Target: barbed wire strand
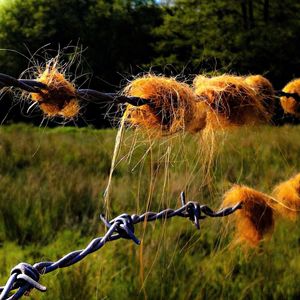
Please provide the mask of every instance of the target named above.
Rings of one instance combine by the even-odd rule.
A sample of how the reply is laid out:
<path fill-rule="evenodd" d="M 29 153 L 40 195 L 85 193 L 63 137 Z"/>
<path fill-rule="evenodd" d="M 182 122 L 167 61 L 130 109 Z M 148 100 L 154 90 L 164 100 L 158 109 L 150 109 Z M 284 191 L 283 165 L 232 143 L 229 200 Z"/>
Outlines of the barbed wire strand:
<path fill-rule="evenodd" d="M 206 205 L 201 205 L 197 202 L 192 201 L 186 202 L 185 195 L 182 191 L 181 198 L 182 207 L 174 210 L 169 208 L 158 212 L 148 211 L 141 215 L 133 214 L 134 215 L 122 214 L 109 221 L 105 219 L 104 215 L 100 215 L 100 218 L 108 229 L 105 235 L 94 239 L 89 243 L 85 249 L 78 250 L 71 252 L 55 262 L 48 261 L 36 263 L 32 265 L 23 262 L 14 267 L 11 271 L 9 279 L 4 286 L 0 287 L 0 300 L 8 300 L 19 299 L 24 295 L 28 295 L 32 289 L 36 289 L 44 293 L 48 289 L 39 283 L 40 276 L 52 272 L 57 269 L 71 266 L 82 260 L 88 255 L 102 248 L 106 243 L 120 239 L 127 239 L 132 240 L 138 245 L 141 243 L 134 233 L 134 226 L 139 223 L 147 221 L 147 222 L 176 217 L 188 218 L 193 222 L 197 229 L 200 229 L 200 220 L 210 217 L 224 217 L 229 215 L 242 208 L 242 202 L 230 207 L 223 208 L 217 211 L 214 211 Z"/>
<path fill-rule="evenodd" d="M 161 219 L 169 219 L 175 217 L 189 218 L 195 225 L 197 229 L 200 229 L 200 220 L 209 217 L 223 217 L 231 214 L 242 207 L 241 202 L 232 207 L 227 207 L 215 212 L 205 205 L 201 205 L 197 202 L 186 202 L 184 193 L 181 193 L 182 206 L 176 210 L 169 208 L 159 212 L 147 212 L 141 215 L 132 214 L 134 215 L 122 214 L 110 221 L 106 220 L 104 216 L 100 215 L 101 220 L 103 221 L 108 230 L 104 236 L 93 239 L 85 249 L 77 250 L 70 253 L 55 262 L 44 261 L 32 265 L 23 262 L 14 267 L 11 271 L 9 278 L 4 287 L 0 287 L 0 300 L 5 300 L 20 299 L 23 295 L 27 294 L 34 288 L 42 292 L 46 292 L 46 287 L 39 283 L 40 276 L 51 272 L 59 268 L 63 268 L 68 267 L 82 260 L 88 255 L 100 249 L 108 242 L 120 239 L 132 239 L 137 244 L 141 243 L 134 234 L 134 225 L 145 221 L 149 222 Z M 147 99 L 125 96 L 118 93 L 105 93 L 91 89 L 76 89 L 76 96 L 82 101 L 92 102 L 97 103 L 110 102 L 118 104 L 126 103 L 138 106 L 147 104 L 151 105 Z M 6 87 L 14 87 L 30 93 L 42 93 L 42 90 L 47 90 L 48 86 L 41 82 L 35 80 L 23 79 L 18 79 L 8 75 L 0 73 L 0 89 Z M 275 92 L 277 98 L 284 96 L 288 97 L 292 97 L 298 102 L 300 102 L 300 96 L 296 93 L 286 93 L 282 91 Z"/>
<path fill-rule="evenodd" d="M 126 103 L 131 104 L 135 106 L 139 106 L 149 104 L 149 100 L 137 97 L 121 95 L 120 93 L 105 93 L 92 89 L 76 89 L 76 95 L 80 100 L 88 102 L 101 103 L 105 102 L 109 102 L 119 104 Z M 49 89 L 47 85 L 41 82 L 35 80 L 23 79 L 17 79 L 13 77 L 6 74 L 0 73 L 0 88 L 7 87 L 11 87 L 18 88 L 24 91 L 31 93 L 41 93 L 43 89 L 45 90 Z M 71 97 L 68 95 L 66 95 L 66 98 Z"/>
<path fill-rule="evenodd" d="M 139 106 L 147 104 L 152 105 L 148 100 L 143 98 L 130 96 L 126 96 L 119 93 L 106 93 L 92 89 L 77 89 L 76 94 L 79 99 L 83 101 L 90 102 L 98 103 L 109 102 L 118 104 L 122 104 L 126 103 L 131 104 L 135 106 Z M 31 93 L 41 93 L 42 88 L 47 90 L 48 86 L 41 82 L 35 80 L 25 79 L 18 79 L 13 77 L 6 74 L 0 73 L 0 89 L 4 87 L 13 87 L 18 88 Z M 280 90 L 276 90 L 275 93 L 276 98 L 285 97 L 290 97 L 294 98 L 298 102 L 300 102 L 300 95 L 297 93 L 288 93 Z"/>

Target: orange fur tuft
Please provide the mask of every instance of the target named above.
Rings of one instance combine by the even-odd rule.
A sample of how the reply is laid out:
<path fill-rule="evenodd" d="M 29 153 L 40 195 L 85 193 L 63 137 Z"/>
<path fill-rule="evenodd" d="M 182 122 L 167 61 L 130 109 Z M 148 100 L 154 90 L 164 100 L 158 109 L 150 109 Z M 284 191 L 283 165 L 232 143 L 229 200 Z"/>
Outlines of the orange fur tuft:
<path fill-rule="evenodd" d="M 195 95 L 187 84 L 178 82 L 173 78 L 168 78 L 161 76 L 155 76 L 150 75 L 133 80 L 124 90 L 124 93 L 128 96 L 134 96 L 146 99 L 148 99 L 150 105 L 144 105 L 137 107 L 130 105 L 128 105 L 126 114 L 128 122 L 136 126 L 140 126 L 149 129 L 160 130 L 169 133 L 174 133 L 183 130 L 194 132 L 200 131 L 205 127 L 206 121 L 206 112 L 198 108 Z"/>
<path fill-rule="evenodd" d="M 272 232 L 274 227 L 273 210 L 270 205 L 272 202 L 272 198 L 267 195 L 245 186 L 235 185 L 224 195 L 223 206 L 234 205 L 242 201 L 242 208 L 235 213 L 237 231 L 236 235 L 238 242 L 244 242 L 253 247 L 257 246 L 259 242 L 263 239 L 265 235 Z"/>
<path fill-rule="evenodd" d="M 253 75 L 245 77 L 245 82 L 252 88 L 253 88 L 257 96 L 261 99 L 262 99 L 262 103 L 267 112 L 272 116 L 275 112 L 275 92 L 273 86 L 270 81 L 266 78 L 260 75 Z"/>
<path fill-rule="evenodd" d="M 57 70 L 55 66 L 48 65 L 44 71 L 36 80 L 47 85 L 49 89 L 45 89 L 40 93 L 32 93 L 30 98 L 34 101 L 38 102 L 40 108 L 46 115 L 50 117 L 57 116 L 61 116 L 65 118 L 72 118 L 78 115 L 80 107 L 78 101 L 76 97 L 76 90 L 74 85 L 70 82 L 65 79 L 64 75 Z"/>
<path fill-rule="evenodd" d="M 284 108 L 285 113 L 289 113 L 294 115 L 298 117 L 300 117 L 300 103 L 295 100 L 294 98 L 290 97 L 281 97 L 280 100 L 283 110 Z M 283 89 L 284 92 L 291 93 L 298 93 L 296 94 L 300 95 L 300 79 L 295 79 L 287 84 Z"/>
<path fill-rule="evenodd" d="M 218 128 L 222 128 L 230 126 L 253 125 L 258 123 L 262 123 L 270 120 L 270 116 L 265 109 L 262 103 L 261 96 L 258 96 L 255 90 L 246 83 L 243 77 L 241 77 L 230 75 L 225 75 L 209 78 L 201 75 L 194 78 L 194 86 L 195 92 L 199 99 L 206 103 L 209 110 L 208 113 L 207 122 L 211 127 Z"/>
<path fill-rule="evenodd" d="M 300 212 L 300 173 L 288 180 L 280 184 L 275 187 L 272 193 L 274 197 L 278 202 L 275 208 L 279 213 L 282 217 L 288 218 L 294 221 Z"/>

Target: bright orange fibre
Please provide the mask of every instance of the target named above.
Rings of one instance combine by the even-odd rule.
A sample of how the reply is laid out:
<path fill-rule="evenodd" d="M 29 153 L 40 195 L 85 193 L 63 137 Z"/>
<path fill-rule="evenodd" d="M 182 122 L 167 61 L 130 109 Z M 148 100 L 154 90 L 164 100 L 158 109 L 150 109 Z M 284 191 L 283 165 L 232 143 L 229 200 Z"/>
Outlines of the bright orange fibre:
<path fill-rule="evenodd" d="M 280 100 L 283 110 L 284 108 L 285 113 L 287 113 L 297 116 L 295 117 L 300 117 L 300 103 L 297 101 L 292 97 L 281 97 Z M 289 93 L 297 93 L 300 97 L 300 79 L 295 79 L 287 84 L 283 89 L 284 92 Z"/>
<path fill-rule="evenodd" d="M 70 82 L 65 79 L 64 75 L 59 72 L 55 67 L 51 66 L 47 66 L 43 73 L 37 78 L 37 81 L 41 82 L 47 85 L 48 87 L 47 89 L 43 89 L 41 93 L 31 93 L 31 100 L 38 102 L 39 106 L 46 116 L 51 117 L 57 116 L 61 116 L 65 118 L 72 118 L 78 115 L 80 107 L 78 101 L 76 97 L 76 90 L 74 85 Z"/>
<path fill-rule="evenodd" d="M 272 202 L 272 198 L 267 195 L 245 186 L 235 185 L 224 195 L 223 206 L 229 206 L 234 205 L 240 202 L 242 203 L 242 208 L 234 213 L 237 228 L 236 237 L 239 242 L 244 242 L 253 247 L 257 246 L 261 240 L 265 237 L 265 235 L 272 232 L 274 227 L 273 210 L 270 205 Z"/>
<path fill-rule="evenodd" d="M 205 103 L 208 108 L 207 124 L 214 128 L 224 128 L 232 126 L 252 125 L 269 121 L 270 117 L 263 105 L 261 97 L 257 95 L 256 91 L 246 83 L 243 77 L 234 76 L 225 74 L 225 75 L 210 78 L 202 75 L 196 77 L 194 81 L 194 89 L 199 100 Z"/>
<path fill-rule="evenodd" d="M 288 218 L 292 220 L 296 219 L 300 212 L 300 173 L 288 180 L 276 186 L 272 193 L 274 197 L 278 202 L 275 208 L 279 213 L 282 217 Z"/>
<path fill-rule="evenodd" d="M 161 76 L 155 76 L 149 75 L 133 80 L 124 90 L 125 95 L 138 97 L 146 99 L 149 101 L 149 106 L 148 104 L 136 107 L 132 105 L 128 105 L 127 110 L 125 114 L 129 123 L 133 125 L 152 130 L 171 134 L 180 131 L 185 131 L 196 132 L 201 130 L 205 127 L 206 121 L 206 112 L 202 110 L 197 109 L 197 99 L 193 92 L 187 84 L 178 82 L 173 78 L 168 78 Z"/>

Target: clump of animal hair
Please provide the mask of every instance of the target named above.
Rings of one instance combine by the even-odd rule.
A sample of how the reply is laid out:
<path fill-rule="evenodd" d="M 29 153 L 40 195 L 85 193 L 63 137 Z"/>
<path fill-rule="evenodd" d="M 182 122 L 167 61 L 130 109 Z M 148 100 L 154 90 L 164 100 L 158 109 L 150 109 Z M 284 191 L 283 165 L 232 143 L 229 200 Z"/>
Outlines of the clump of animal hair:
<path fill-rule="evenodd" d="M 271 206 L 272 198 L 265 194 L 245 186 L 235 185 L 224 195 L 223 206 L 231 206 L 241 202 L 242 208 L 233 214 L 233 218 L 235 218 L 236 232 L 236 240 L 242 243 L 244 242 L 251 247 L 255 247 L 268 235 L 272 233 L 274 226 L 273 208 Z"/>
<path fill-rule="evenodd" d="M 214 128 L 224 128 L 232 126 L 253 125 L 268 122 L 271 116 L 266 110 L 263 104 L 262 98 L 250 85 L 245 82 L 244 77 L 225 74 L 224 75 L 213 77 L 209 77 L 202 75 L 196 76 L 193 83 L 195 92 L 198 97 L 199 101 L 204 102 L 208 109 L 207 118 L 207 123 Z"/>
<path fill-rule="evenodd" d="M 300 117 L 300 102 L 296 101 L 293 97 L 288 97 L 284 96 L 280 98 L 280 102 L 283 109 L 285 113 L 291 114 L 297 116 L 295 117 Z M 300 79 L 296 79 L 291 81 L 283 88 L 283 92 L 290 93 L 295 93 L 299 95 L 300 97 Z"/>
<path fill-rule="evenodd" d="M 47 117 L 52 117 L 59 116 L 68 119 L 76 117 L 79 113 L 80 107 L 78 100 L 76 96 L 76 89 L 73 83 L 72 83 L 65 78 L 64 74 L 60 72 L 55 63 L 49 62 L 43 70 L 40 71 L 38 76 L 36 80 L 47 85 L 47 89 L 42 89 L 40 93 L 31 93 L 31 100 L 37 102 L 40 108 Z"/>
<path fill-rule="evenodd" d="M 300 172 L 297 175 L 284 182 L 281 183 L 275 187 L 272 194 L 277 201 L 278 201 L 275 208 L 278 213 L 284 218 L 286 218 L 295 221 L 300 212 Z"/>
<path fill-rule="evenodd" d="M 136 126 L 164 133 L 172 134 L 181 131 L 197 132 L 202 130 L 205 126 L 206 122 L 206 111 L 198 108 L 197 99 L 191 88 L 185 83 L 179 82 L 174 78 L 169 78 L 162 76 L 146 75 L 132 81 L 124 90 L 124 95 L 138 97 L 149 100 L 149 104 L 138 106 L 128 105 L 126 113 L 127 122 Z"/>
<path fill-rule="evenodd" d="M 270 116 L 274 115 L 276 107 L 275 102 L 275 92 L 272 83 L 265 77 L 261 75 L 251 75 L 245 77 L 245 81 L 250 87 L 254 89 L 255 92 L 257 97 L 262 100 L 263 107 L 264 107 L 266 111 Z"/>

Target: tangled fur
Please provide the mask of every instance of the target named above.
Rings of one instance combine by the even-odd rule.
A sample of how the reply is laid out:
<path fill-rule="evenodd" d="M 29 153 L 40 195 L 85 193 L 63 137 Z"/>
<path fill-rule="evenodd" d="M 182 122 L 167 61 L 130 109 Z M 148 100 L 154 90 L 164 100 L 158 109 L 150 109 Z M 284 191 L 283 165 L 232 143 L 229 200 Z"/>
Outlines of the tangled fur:
<path fill-rule="evenodd" d="M 276 206 L 276 210 L 282 217 L 287 218 L 294 220 L 296 219 L 300 212 L 300 173 L 285 182 L 281 183 L 275 187 L 272 194 L 278 202 Z"/>
<path fill-rule="evenodd" d="M 284 110 L 285 113 L 287 113 L 297 116 L 295 117 L 300 117 L 300 103 L 296 101 L 293 97 L 285 97 L 285 96 L 280 98 L 281 105 Z M 291 93 L 298 93 L 296 94 L 300 95 L 300 79 L 295 79 L 287 84 L 283 89 L 284 92 Z"/>
<path fill-rule="evenodd" d="M 254 89 L 255 92 L 257 97 L 262 100 L 262 103 L 267 113 L 271 116 L 275 113 L 275 92 L 273 86 L 270 81 L 266 78 L 260 75 L 250 75 L 252 76 L 247 76 L 245 77 L 245 81 L 250 87 Z"/>
<path fill-rule="evenodd" d="M 78 115 L 80 108 L 78 101 L 76 97 L 76 90 L 74 85 L 65 78 L 63 74 L 59 72 L 55 66 L 48 64 L 44 71 L 40 74 L 36 80 L 45 84 L 48 86 L 48 89 L 44 89 L 39 93 L 31 93 L 31 100 L 37 102 L 40 108 L 44 113 L 48 117 L 60 116 L 66 118 L 72 118 Z"/>
<path fill-rule="evenodd" d="M 246 82 L 243 77 L 234 76 L 225 74 L 225 75 L 210 78 L 202 75 L 198 76 L 194 79 L 194 90 L 200 101 L 204 102 L 208 108 L 207 119 L 207 123 L 214 128 L 224 128 L 230 126 L 253 125 L 259 123 L 263 123 L 270 120 L 270 115 L 263 105 L 262 96 L 258 95 L 257 91 L 248 84 Z"/>
<path fill-rule="evenodd" d="M 242 208 L 234 214 L 237 230 L 236 237 L 239 242 L 246 242 L 250 246 L 256 247 L 262 239 L 266 236 L 265 235 L 273 231 L 274 225 L 273 210 L 271 206 L 272 198 L 267 195 L 245 186 L 235 185 L 224 195 L 223 206 L 234 205 L 242 201 Z"/>
<path fill-rule="evenodd" d="M 192 132 L 196 132 L 202 130 L 206 124 L 206 111 L 199 107 L 197 101 L 196 97 L 193 92 L 187 84 L 178 82 L 173 78 L 168 78 L 161 76 L 148 75 L 134 80 L 123 90 L 126 96 L 135 96 L 149 100 L 149 104 L 137 107 L 130 105 L 127 106 L 126 117 L 128 122 L 133 125 L 149 129 L 159 130 L 166 133 L 173 133 L 184 130 Z"/>

